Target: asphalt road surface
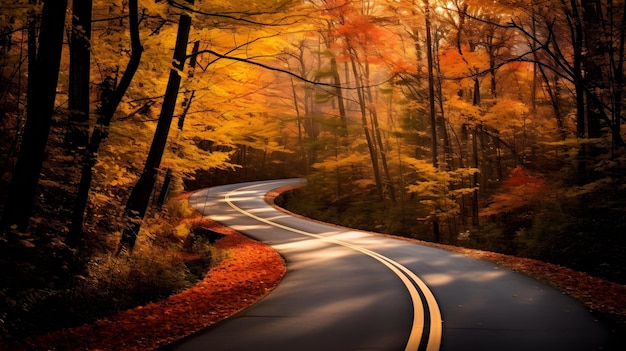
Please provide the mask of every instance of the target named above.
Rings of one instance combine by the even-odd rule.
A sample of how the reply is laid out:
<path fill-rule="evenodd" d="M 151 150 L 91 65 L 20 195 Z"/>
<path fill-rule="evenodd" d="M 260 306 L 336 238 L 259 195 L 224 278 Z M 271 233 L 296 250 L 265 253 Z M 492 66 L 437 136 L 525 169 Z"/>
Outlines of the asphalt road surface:
<path fill-rule="evenodd" d="M 256 304 L 242 312 L 205 330 L 167 346 L 165 350 L 295 350 L 345 351 L 350 350 L 478 350 L 482 351 L 543 350 L 601 350 L 608 341 L 608 333 L 581 304 L 558 291 L 535 280 L 490 263 L 446 251 L 294 217 L 273 208 L 264 201 L 264 195 L 274 188 L 301 183 L 299 178 L 222 186 L 199 191 L 189 199 L 192 206 L 210 218 L 272 246 L 284 257 L 287 263 L 287 273 L 276 289 Z"/>

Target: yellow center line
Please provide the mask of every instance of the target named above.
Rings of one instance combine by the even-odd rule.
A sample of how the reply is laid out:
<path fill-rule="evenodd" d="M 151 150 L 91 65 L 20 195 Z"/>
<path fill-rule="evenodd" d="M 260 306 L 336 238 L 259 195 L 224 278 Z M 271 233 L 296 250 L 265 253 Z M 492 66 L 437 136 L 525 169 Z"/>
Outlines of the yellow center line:
<path fill-rule="evenodd" d="M 429 351 L 436 351 L 440 349 L 442 333 L 442 321 L 439 307 L 433 294 L 427 286 L 420 278 L 407 268 L 401 264 L 387 257 L 375 252 L 356 245 L 289 227 L 257 216 L 235 205 L 231 200 L 231 195 L 242 190 L 262 186 L 260 185 L 253 185 L 233 190 L 225 195 L 225 200 L 232 208 L 249 217 L 272 226 L 299 234 L 315 238 L 320 240 L 349 248 L 362 253 L 371 257 L 382 263 L 398 276 L 409 292 L 414 308 L 413 325 L 404 351 L 417 350 L 420 344 L 424 326 L 424 307 L 419 293 L 416 287 L 417 286 L 424 296 L 428 306 L 430 321 L 430 328 L 426 350 Z"/>

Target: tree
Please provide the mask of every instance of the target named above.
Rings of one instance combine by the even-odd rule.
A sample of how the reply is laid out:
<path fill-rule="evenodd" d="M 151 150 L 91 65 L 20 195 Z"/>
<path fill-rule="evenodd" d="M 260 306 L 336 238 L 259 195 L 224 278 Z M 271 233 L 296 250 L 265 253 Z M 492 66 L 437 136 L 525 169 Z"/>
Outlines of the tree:
<path fill-rule="evenodd" d="M 90 89 L 90 78 L 91 60 L 90 47 L 92 12 L 92 0 L 72 1 L 72 23 L 70 45 L 70 69 L 68 101 L 69 117 L 69 123 L 68 130 L 65 140 L 74 151 L 86 147 L 89 139 Z"/>
<path fill-rule="evenodd" d="M 432 157 L 432 165 L 436 170 L 439 166 L 438 155 L 438 144 L 436 116 L 435 97 L 434 70 L 433 43 L 431 31 L 430 12 L 430 4 L 429 0 L 425 0 L 424 5 L 426 36 L 427 65 L 428 79 L 428 92 L 429 110 L 431 131 L 432 145 L 431 151 Z M 433 232 L 436 242 L 440 242 L 439 221 L 435 216 L 433 220 Z"/>
<path fill-rule="evenodd" d="M 182 14 L 180 19 L 172 65 L 162 107 L 154 137 L 146 161 L 143 171 L 137 183 L 133 188 L 127 201 L 124 213 L 127 222 L 123 231 L 118 250 L 118 254 L 124 249 L 132 251 L 144 216 L 148 207 L 150 197 L 153 191 L 156 178 L 157 170 L 160 166 L 175 108 L 181 81 L 180 71 L 184 68 L 184 63 L 187 58 L 187 48 L 191 19 L 190 15 Z M 193 0 L 189 1 L 193 5 Z"/>
<path fill-rule="evenodd" d="M 529 54 L 539 53 L 539 61 L 534 61 L 555 74 L 566 84 L 573 85 L 575 92 L 574 96 L 576 109 L 576 134 L 579 139 L 601 136 L 601 126 L 606 126 L 611 133 L 612 142 L 620 148 L 625 144 L 611 111 L 615 111 L 613 102 L 616 90 L 609 89 L 610 94 L 604 94 L 606 76 L 620 77 L 624 72 L 616 72 L 622 59 L 618 57 L 622 51 L 620 30 L 624 17 L 619 15 L 622 9 L 602 2 L 584 2 L 559 0 L 554 8 L 559 11 L 533 11 L 531 23 L 526 25 L 523 21 L 513 21 L 510 25 L 530 40 L 533 50 Z M 607 50 L 597 50 L 598 43 L 602 43 Z M 604 25 L 600 25 L 606 15 L 609 19 Z M 606 96 L 611 97 L 605 104 Z M 613 62 L 612 66 L 603 62 Z M 608 8 L 612 8 L 609 16 Z M 540 23 L 542 28 L 537 28 Z"/>
<path fill-rule="evenodd" d="M 372 169 L 378 195 L 383 200 L 386 196 L 395 203 L 395 186 L 391 174 L 387 154 L 387 147 L 384 141 L 373 91 L 374 87 L 381 83 L 373 81 L 373 65 L 379 61 L 388 62 L 393 70 L 394 58 L 398 48 L 393 45 L 398 42 L 394 33 L 379 25 L 374 22 L 376 9 L 371 3 L 353 4 L 349 1 L 324 1 L 324 9 L 332 16 L 331 29 L 328 41 L 334 44 L 336 48 L 342 49 L 341 58 L 350 64 L 359 109 L 362 132 L 366 139 L 371 161 Z M 394 71 L 390 70 L 388 75 L 392 75 Z"/>
<path fill-rule="evenodd" d="M 461 168 L 451 171 L 443 170 L 435 167 L 430 163 L 425 161 L 408 157 L 403 160 L 413 168 L 418 176 L 418 180 L 407 187 L 408 192 L 414 194 L 420 199 L 420 203 L 428 210 L 428 215 L 422 219 L 433 224 L 433 240 L 440 243 L 442 239 L 439 229 L 439 223 L 449 223 L 455 220 L 461 213 L 461 208 L 460 203 L 463 196 L 471 194 L 475 191 L 475 187 L 467 187 L 461 186 L 465 178 L 470 177 L 479 171 L 474 168 Z M 453 225 L 448 225 L 450 242 L 455 242 L 455 234 L 452 229 Z"/>
<path fill-rule="evenodd" d="M 57 1 L 45 1 L 42 10 L 41 28 L 36 47 L 29 47 L 30 54 L 29 69 L 31 73 L 29 77 L 28 106 L 27 117 L 17 162 L 12 177 L 2 219 L 2 227 L 6 229 L 15 225 L 19 231 L 26 231 L 35 199 L 37 186 L 43 162 L 53 114 L 62 48 L 67 0 Z"/>
<path fill-rule="evenodd" d="M 89 197 L 89 191 L 93 176 L 93 168 L 96 163 L 101 144 L 107 137 L 112 119 L 138 69 L 143 51 L 140 38 L 138 4 L 137 0 L 129 0 L 129 26 L 131 46 L 131 55 L 119 84 L 115 87 L 115 80 L 108 76 L 103 83 L 103 91 L 101 104 L 95 126 L 85 152 L 81 170 L 81 176 L 72 210 L 71 222 L 66 243 L 75 248 L 83 238 L 83 226 L 85 211 Z"/>

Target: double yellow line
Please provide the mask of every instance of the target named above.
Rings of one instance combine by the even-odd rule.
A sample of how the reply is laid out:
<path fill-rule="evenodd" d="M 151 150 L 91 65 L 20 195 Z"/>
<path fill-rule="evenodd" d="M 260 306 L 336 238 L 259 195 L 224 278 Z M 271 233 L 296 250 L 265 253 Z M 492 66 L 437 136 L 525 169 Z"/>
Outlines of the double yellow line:
<path fill-rule="evenodd" d="M 420 278 L 407 268 L 401 264 L 387 257 L 370 250 L 349 243 L 285 226 L 257 216 L 235 205 L 231 200 L 231 195 L 244 190 L 266 185 L 267 184 L 257 184 L 248 186 L 233 190 L 225 195 L 225 200 L 232 208 L 246 216 L 275 227 L 321 240 L 325 242 L 331 243 L 349 248 L 369 256 L 380 262 L 387 267 L 399 277 L 406 287 L 410 295 L 414 309 L 413 318 L 413 323 L 406 347 L 405 351 L 421 350 L 430 351 L 436 351 L 440 349 L 442 333 L 442 321 L 440 311 L 434 296 L 428 287 Z M 428 312 L 428 321 L 426 321 L 426 308 Z M 425 307 L 423 302 L 427 303 Z"/>

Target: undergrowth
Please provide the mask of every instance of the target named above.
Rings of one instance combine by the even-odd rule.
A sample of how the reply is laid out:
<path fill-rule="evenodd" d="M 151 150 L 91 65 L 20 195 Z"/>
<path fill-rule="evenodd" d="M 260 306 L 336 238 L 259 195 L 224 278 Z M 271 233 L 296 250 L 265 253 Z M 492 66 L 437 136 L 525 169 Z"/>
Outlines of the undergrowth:
<path fill-rule="evenodd" d="M 146 219 L 134 251 L 130 254 L 115 255 L 115 236 L 94 232 L 89 233 L 89 240 L 100 241 L 99 245 L 89 245 L 98 249 L 73 255 L 61 241 L 42 238 L 32 238 L 26 234 L 13 233 L 14 239 L 8 240 L 9 235 L 3 235 L 0 244 L 0 250 L 3 254 L 0 263 L 7 273 L 0 278 L 0 340 L 13 340 L 54 330 L 89 323 L 121 311 L 162 299 L 188 288 L 203 278 L 206 272 L 229 254 L 216 248 L 212 243 L 213 239 L 198 235 L 191 224 L 183 219 L 191 216 L 192 211 L 184 200 L 169 201 L 163 209 L 154 212 L 151 217 Z"/>

